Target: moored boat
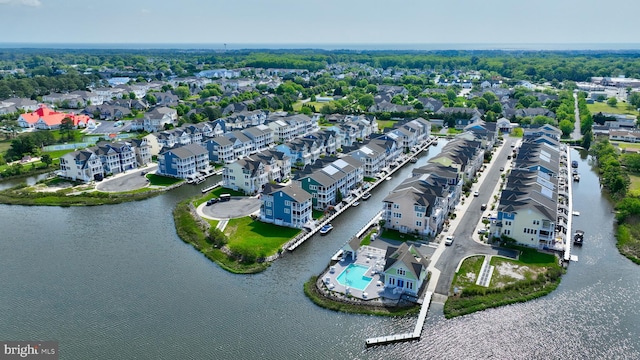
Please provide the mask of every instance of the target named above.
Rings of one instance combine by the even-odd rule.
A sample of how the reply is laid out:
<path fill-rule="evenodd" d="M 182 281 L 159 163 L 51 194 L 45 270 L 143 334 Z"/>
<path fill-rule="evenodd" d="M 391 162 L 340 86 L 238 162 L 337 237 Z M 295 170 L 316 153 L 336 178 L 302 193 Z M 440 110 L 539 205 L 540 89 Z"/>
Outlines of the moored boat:
<path fill-rule="evenodd" d="M 582 245 L 584 240 L 584 231 L 580 230 L 576 230 L 574 234 L 574 238 L 573 240 L 575 245 Z"/>
<path fill-rule="evenodd" d="M 322 227 L 319 232 L 321 234 L 319 235 L 324 235 L 328 234 L 332 229 L 333 231 L 333 226 L 329 223 L 323 226 Z"/>

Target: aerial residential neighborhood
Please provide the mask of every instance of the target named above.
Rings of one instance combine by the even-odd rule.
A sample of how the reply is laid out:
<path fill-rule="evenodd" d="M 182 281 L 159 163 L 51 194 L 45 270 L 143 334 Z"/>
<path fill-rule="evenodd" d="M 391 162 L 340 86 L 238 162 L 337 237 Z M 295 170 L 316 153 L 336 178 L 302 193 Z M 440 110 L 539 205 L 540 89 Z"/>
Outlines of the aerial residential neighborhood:
<path fill-rule="evenodd" d="M 0 189 L 0 203 L 15 205 L 77 206 L 133 203 L 154 222 L 157 242 L 171 235 L 214 264 L 216 277 L 225 277 L 216 271 L 246 274 L 264 272 L 266 278 L 286 267 L 305 266 L 304 296 L 314 305 L 343 312 L 396 316 L 416 324 L 412 332 L 398 333 L 396 327 L 368 334 L 358 341 L 368 347 L 422 339 L 428 316 L 456 317 L 495 307 L 528 301 L 556 291 L 563 274 L 574 268 L 594 240 L 581 219 L 578 204 L 593 181 L 585 164 L 594 164 L 603 186 L 624 208 L 614 216 L 633 230 L 633 206 L 625 202 L 636 181 L 639 136 L 640 80 L 624 76 L 557 75 L 546 68 L 566 66 L 553 56 L 523 55 L 533 63 L 549 61 L 545 69 L 515 63 L 516 72 L 493 63 L 511 61 L 513 54 L 392 54 L 387 57 L 372 52 L 369 59 L 355 53 L 315 54 L 213 52 L 210 56 L 186 53 L 175 59 L 160 51 L 143 55 L 128 55 L 91 65 L 76 54 L 61 60 L 51 78 L 68 79 L 68 83 L 29 90 L 22 82 L 32 76 L 46 83 L 28 63 L 11 63 L 15 72 L 0 73 L 0 129 L 5 138 L 0 159 L 0 176 L 12 180 L 25 178 L 29 181 Z M 155 224 L 155 208 L 164 209 L 171 203 L 171 213 Z M 139 220 L 119 236 L 129 237 L 147 222 Z M 295 261 L 313 253 L 312 269 Z M 248 276 L 252 291 L 264 285 Z M 433 303 L 441 304 L 441 314 L 433 314 Z"/>

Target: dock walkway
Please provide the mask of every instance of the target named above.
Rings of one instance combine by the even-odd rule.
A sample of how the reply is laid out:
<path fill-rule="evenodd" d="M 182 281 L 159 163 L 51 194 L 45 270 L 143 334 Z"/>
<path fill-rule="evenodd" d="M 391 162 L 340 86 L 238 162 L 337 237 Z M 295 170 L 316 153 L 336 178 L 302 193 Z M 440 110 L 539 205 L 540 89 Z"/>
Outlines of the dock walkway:
<path fill-rule="evenodd" d="M 390 335 L 365 339 L 367 347 L 398 342 L 402 342 L 420 339 L 430 304 L 433 293 L 428 290 L 425 295 L 417 321 L 413 332 Z"/>

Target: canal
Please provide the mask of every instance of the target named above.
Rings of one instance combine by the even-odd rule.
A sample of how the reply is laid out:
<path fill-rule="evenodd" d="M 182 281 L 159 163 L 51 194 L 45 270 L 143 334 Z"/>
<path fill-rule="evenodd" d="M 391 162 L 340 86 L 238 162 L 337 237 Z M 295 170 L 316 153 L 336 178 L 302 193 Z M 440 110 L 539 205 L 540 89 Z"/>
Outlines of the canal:
<path fill-rule="evenodd" d="M 598 179 L 590 169 L 588 158 L 575 152 L 571 156 L 580 159 L 581 182 L 574 187 L 574 208 L 582 214 L 575 218 L 575 226 L 586 231 L 584 247 L 574 250 L 580 261 L 571 264 L 558 289 L 551 295 L 531 302 L 494 309 L 451 320 L 443 319 L 441 305 L 432 305 L 421 341 L 365 349 L 364 338 L 411 330 L 415 322 L 414 318 L 385 318 L 337 313 L 316 307 L 302 293 L 302 283 L 325 268 L 328 258 L 381 208 L 381 199 L 410 173 L 411 163 L 374 191 L 371 199 L 349 210 L 333 222 L 335 230 L 326 237 L 317 236 L 275 262 L 266 272 L 254 275 L 235 275 L 224 272 L 176 236 L 171 211 L 179 200 L 198 194 L 200 187 L 186 186 L 141 202 L 93 207 L 29 207 L 0 205 L 0 340 L 58 340 L 62 359 L 152 358 L 157 359 L 227 359 L 250 358 L 279 359 L 479 358 L 514 359 L 549 358 L 640 358 L 640 268 L 618 254 L 613 235 L 611 207 L 600 194 Z M 443 141 L 419 159 L 418 167 L 442 149 Z"/>

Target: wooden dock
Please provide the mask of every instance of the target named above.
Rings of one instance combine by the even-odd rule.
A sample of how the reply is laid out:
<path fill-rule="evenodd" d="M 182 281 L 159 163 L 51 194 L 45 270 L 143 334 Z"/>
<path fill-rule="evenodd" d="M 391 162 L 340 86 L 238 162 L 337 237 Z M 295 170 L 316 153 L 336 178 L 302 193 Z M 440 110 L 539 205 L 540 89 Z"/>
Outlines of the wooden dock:
<path fill-rule="evenodd" d="M 424 144 L 406 156 L 402 162 L 400 162 L 398 166 L 390 170 L 390 172 L 383 177 L 379 179 L 374 183 L 365 191 L 359 193 L 347 203 L 342 205 L 335 210 L 337 211 L 325 219 L 314 228 L 307 232 L 299 235 L 283 245 L 283 249 L 290 251 L 294 251 L 297 247 L 301 245 L 315 234 L 321 227 L 330 222 L 350 207 L 355 202 L 360 200 L 364 193 L 370 191 L 386 180 L 390 176 L 409 162 L 411 158 L 416 156 L 421 152 L 426 149 L 432 144 L 433 140 L 427 140 Z"/>
<path fill-rule="evenodd" d="M 428 291 L 427 291 L 420 310 L 416 325 L 413 332 L 390 335 L 366 339 L 365 343 L 367 347 L 386 344 L 416 340 L 420 339 L 430 304 L 433 293 Z"/>
<path fill-rule="evenodd" d="M 219 182 L 211 186 L 204 188 L 201 190 L 203 194 L 208 192 L 216 188 L 221 186 L 222 185 L 222 181 Z"/>

